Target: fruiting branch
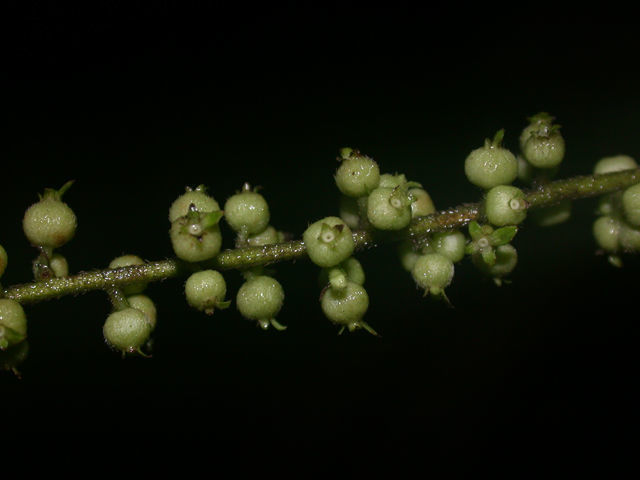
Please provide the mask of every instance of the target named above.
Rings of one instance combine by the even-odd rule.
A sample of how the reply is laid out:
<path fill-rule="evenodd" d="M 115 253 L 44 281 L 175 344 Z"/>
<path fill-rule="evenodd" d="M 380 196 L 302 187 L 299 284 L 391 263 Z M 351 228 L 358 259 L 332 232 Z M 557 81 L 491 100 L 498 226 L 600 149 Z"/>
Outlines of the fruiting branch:
<path fill-rule="evenodd" d="M 108 290 L 114 287 L 121 287 L 139 282 L 154 282 L 193 273 L 194 265 L 175 258 L 112 269 L 90 271 L 44 281 L 9 286 L 2 291 L 1 297 L 12 299 L 22 304 L 31 304 L 70 295 L 76 295 L 98 290 Z M 581 176 L 550 182 L 525 192 L 525 200 L 529 209 L 550 206 L 566 200 L 575 200 L 603 195 L 623 190 L 640 182 L 640 168 L 610 173 Z M 482 202 L 463 205 L 414 219 L 406 229 L 392 232 L 376 232 L 365 230 L 353 231 L 353 238 L 356 252 L 383 244 L 410 238 L 417 239 L 432 233 L 458 229 L 483 218 Z M 221 251 L 215 258 L 201 263 L 199 267 L 221 270 L 240 270 L 308 257 L 303 240 L 294 240 L 261 246 L 237 248 Z"/>

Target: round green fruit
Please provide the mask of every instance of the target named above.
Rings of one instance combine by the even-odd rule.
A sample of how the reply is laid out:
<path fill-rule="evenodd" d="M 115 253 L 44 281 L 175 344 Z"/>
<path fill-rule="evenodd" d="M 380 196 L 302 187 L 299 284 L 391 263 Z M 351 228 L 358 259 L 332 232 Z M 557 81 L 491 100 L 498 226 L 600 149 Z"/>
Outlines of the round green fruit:
<path fill-rule="evenodd" d="M 502 185 L 491 188 L 488 192 L 485 199 L 485 213 L 489 222 L 496 226 L 516 225 L 522 222 L 526 218 L 527 212 L 527 207 L 524 192 L 517 187 L 506 185 Z"/>
<path fill-rule="evenodd" d="M 378 186 L 380 179 L 380 172 L 378 164 L 371 158 L 357 151 L 349 149 L 343 149 L 343 153 L 341 157 L 341 163 L 334 176 L 336 185 L 342 194 L 347 196 L 356 198 L 368 195 L 374 189 Z"/>
<path fill-rule="evenodd" d="M 27 336 L 27 319 L 24 311 L 21 305 L 13 299 L 0 299 L 0 350 L 4 350 L 25 340 Z"/>
<path fill-rule="evenodd" d="M 216 308 L 226 308 L 228 303 L 225 299 L 227 288 L 224 277 L 218 271 L 212 270 L 204 270 L 193 274 L 187 279 L 185 286 L 185 295 L 188 304 L 194 308 L 204 312 L 209 315 L 213 314 Z"/>
<path fill-rule="evenodd" d="M 518 172 L 518 162 L 513 154 L 508 150 L 500 146 L 504 133 L 501 129 L 492 140 L 486 139 L 484 146 L 474 150 L 468 155 L 465 161 L 465 174 L 470 182 L 475 185 L 484 189 L 488 189 L 498 185 L 505 185 L 510 184 L 517 178 Z"/>
<path fill-rule="evenodd" d="M 354 250 L 355 246 L 351 230 L 341 218 L 330 216 L 315 222 L 308 227 L 303 234 L 303 240 L 310 258 L 312 262 L 321 267 L 331 267 L 339 264 L 351 256 Z"/>
<path fill-rule="evenodd" d="M 236 306 L 242 316 L 250 320 L 255 320 L 264 329 L 268 328 L 270 324 L 277 328 L 277 322 L 275 325 L 273 322 L 283 306 L 284 296 L 284 291 L 280 283 L 272 277 L 263 275 L 258 275 L 246 281 L 239 289 L 236 298 Z"/>
<path fill-rule="evenodd" d="M 212 197 L 206 193 L 205 187 L 201 185 L 195 189 L 187 188 L 186 192 L 178 197 L 172 204 L 169 211 L 169 221 L 172 223 L 179 218 L 187 215 L 191 211 L 191 204 L 195 210 L 202 213 L 206 213 L 220 210 L 220 207 L 217 201 Z"/>
<path fill-rule="evenodd" d="M 408 226 L 412 217 L 411 205 L 412 199 L 407 190 L 402 187 L 379 187 L 372 191 L 368 198 L 367 205 L 367 217 L 372 226 L 380 230 L 399 230 Z"/>
<path fill-rule="evenodd" d="M 141 310 L 131 307 L 111 313 L 108 317 L 103 327 L 103 332 L 104 338 L 109 346 L 124 353 L 140 352 L 140 348 L 148 340 L 152 330 L 152 326 L 147 317 Z"/>

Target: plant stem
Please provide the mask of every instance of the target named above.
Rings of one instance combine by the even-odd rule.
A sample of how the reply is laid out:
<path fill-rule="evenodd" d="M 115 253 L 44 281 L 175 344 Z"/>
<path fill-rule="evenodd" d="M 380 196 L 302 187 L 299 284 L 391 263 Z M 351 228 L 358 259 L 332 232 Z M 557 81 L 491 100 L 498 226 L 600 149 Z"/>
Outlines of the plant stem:
<path fill-rule="evenodd" d="M 114 269 L 109 269 L 84 272 L 71 276 L 11 286 L 0 292 L 0 296 L 15 300 L 22 304 L 34 303 L 70 295 L 76 295 L 98 290 L 107 290 L 142 281 L 149 282 L 158 281 L 187 274 L 199 268 L 211 268 L 219 270 L 243 269 L 286 261 L 306 258 L 306 248 L 301 239 L 287 242 L 257 247 L 245 247 L 226 250 L 210 261 L 194 266 L 176 259 L 170 259 Z M 526 192 L 528 208 L 546 207 L 565 200 L 574 200 L 597 196 L 621 190 L 640 182 L 640 168 L 624 171 L 598 175 L 579 176 L 547 183 Z M 408 238 L 417 238 L 434 232 L 459 229 L 474 220 L 483 221 L 482 202 L 460 206 L 415 219 L 407 229 L 393 233 L 358 230 L 353 233 L 357 252 L 381 244 Z"/>

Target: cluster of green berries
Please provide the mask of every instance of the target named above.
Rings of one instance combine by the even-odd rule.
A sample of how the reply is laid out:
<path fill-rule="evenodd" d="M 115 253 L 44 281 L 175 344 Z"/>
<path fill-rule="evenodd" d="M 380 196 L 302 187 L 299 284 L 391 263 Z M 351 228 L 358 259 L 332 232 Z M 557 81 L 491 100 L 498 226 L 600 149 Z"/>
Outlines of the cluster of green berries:
<path fill-rule="evenodd" d="M 593 233 L 596 242 L 600 249 L 606 253 L 610 262 L 617 267 L 622 265 L 621 255 L 625 253 L 640 252 L 640 184 L 636 184 L 622 191 L 606 195 L 600 198 L 596 212 L 597 217 L 593 225 Z M 597 162 L 594 168 L 594 174 L 603 174 L 631 169 L 637 169 L 638 165 L 634 159 L 626 155 L 619 155 L 603 158 Z"/>

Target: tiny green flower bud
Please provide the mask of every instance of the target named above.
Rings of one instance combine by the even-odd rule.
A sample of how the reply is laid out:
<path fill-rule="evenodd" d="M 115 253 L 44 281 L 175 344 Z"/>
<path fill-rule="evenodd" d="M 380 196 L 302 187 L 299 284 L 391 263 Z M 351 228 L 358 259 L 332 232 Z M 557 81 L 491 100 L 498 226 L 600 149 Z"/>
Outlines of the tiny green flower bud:
<path fill-rule="evenodd" d="M 258 275 L 246 281 L 242 285 L 238 291 L 236 299 L 236 306 L 242 316 L 250 320 L 256 321 L 261 328 L 267 329 L 270 325 L 279 330 L 286 328 L 279 324 L 275 319 L 276 315 L 280 312 L 284 299 L 284 292 L 280 283 L 272 277 L 263 275 Z"/>
<path fill-rule="evenodd" d="M 310 225 L 303 234 L 303 240 L 310 258 L 312 262 L 321 267 L 331 267 L 337 265 L 351 256 L 355 247 L 351 229 L 338 217 L 326 217 Z"/>
<path fill-rule="evenodd" d="M 411 217 L 415 218 L 432 214 L 436 212 L 435 206 L 428 192 L 421 188 L 410 188 L 408 192 L 412 199 L 411 206 Z"/>
<path fill-rule="evenodd" d="M 624 215 L 629 224 L 636 227 L 640 227 L 640 184 L 636 184 L 628 188 L 623 192 L 621 202 Z"/>
<path fill-rule="evenodd" d="M 368 310 L 369 304 L 369 298 L 365 288 L 354 282 L 348 281 L 345 288 L 339 289 L 329 288 L 325 290 L 321 298 L 321 309 L 330 322 L 341 327 L 340 334 L 346 328 L 351 331 L 362 328 L 377 336 L 379 335 L 367 324 L 362 319 Z"/>
<path fill-rule="evenodd" d="M 444 295 L 444 289 L 451 284 L 454 274 L 454 263 L 447 257 L 437 253 L 429 253 L 431 254 L 421 255 L 417 260 L 411 273 L 417 285 L 425 290 L 425 295 L 432 294 L 437 296 Z"/>
<path fill-rule="evenodd" d="M 125 309 L 113 312 L 108 317 L 103 327 L 103 332 L 104 338 L 109 346 L 122 352 L 123 354 L 136 352 L 141 353 L 140 347 L 146 343 L 152 331 L 152 326 L 147 317 L 142 311 L 136 308 L 125 308 Z"/>
<path fill-rule="evenodd" d="M 138 294 L 127 297 L 128 302 L 130 307 L 137 309 L 141 311 L 145 314 L 147 320 L 151 326 L 152 332 L 155 328 L 157 323 L 157 310 L 155 305 L 153 301 L 147 296 L 143 294 Z"/>
<path fill-rule="evenodd" d="M 32 245 L 50 248 L 58 248 L 65 244 L 74 237 L 77 226 L 77 219 L 72 209 L 60 199 L 73 182 L 67 182 L 60 190 L 46 189 L 39 202 L 32 205 L 26 210 L 23 220 L 23 229 L 27 238 Z"/>
<path fill-rule="evenodd" d="M 636 161 L 632 157 L 625 155 L 615 155 L 617 156 L 604 157 L 597 162 L 594 168 L 594 174 L 602 174 L 638 168 Z"/>
<path fill-rule="evenodd" d="M 0 245 L 0 276 L 1 278 L 6 269 L 8 262 L 8 256 L 5 249 L 4 249 L 2 245 Z"/>
<path fill-rule="evenodd" d="M 270 211 L 267 203 L 264 197 L 251 188 L 249 184 L 245 182 L 241 191 L 228 198 L 224 207 L 225 219 L 231 228 L 235 231 L 243 235 L 253 235 L 264 231 L 269 224 L 270 218 Z"/>
<path fill-rule="evenodd" d="M 145 261 L 141 258 L 132 254 L 125 254 L 127 255 L 119 256 L 111 261 L 108 267 L 110 269 L 114 269 L 131 266 L 145 264 Z M 128 296 L 140 293 L 147 287 L 148 282 L 140 281 L 125 286 L 121 288 L 124 295 Z"/>
<path fill-rule="evenodd" d="M 341 150 L 341 163 L 336 172 L 334 177 L 337 187 L 343 195 L 356 198 L 368 195 L 374 189 L 378 186 L 380 179 L 380 172 L 378 164 L 371 158 L 363 154 L 356 150 L 348 149 Z"/>
<path fill-rule="evenodd" d="M 441 232 L 435 233 L 429 243 L 434 253 L 437 253 L 445 256 L 455 263 L 461 261 L 465 255 L 466 237 L 461 231 L 450 231 L 448 232 Z"/>
<path fill-rule="evenodd" d="M 267 226 L 265 230 L 261 232 L 247 237 L 247 244 L 250 246 L 262 246 L 270 244 L 278 243 L 280 240 L 277 230 L 272 226 Z"/>
<path fill-rule="evenodd" d="M 518 163 L 514 155 L 508 150 L 500 146 L 505 131 L 501 130 L 496 133 L 493 141 L 486 138 L 484 146 L 474 150 L 469 154 L 465 161 L 465 173 L 469 181 L 475 185 L 485 189 L 488 189 L 498 185 L 505 185 L 510 184 L 516 179 L 518 172 Z"/>
<path fill-rule="evenodd" d="M 411 220 L 411 206 L 412 198 L 404 187 L 379 187 L 372 191 L 368 197 L 367 206 L 367 217 L 372 226 L 381 230 L 399 230 L 408 226 Z"/>
<path fill-rule="evenodd" d="M 69 272 L 69 268 L 68 263 L 65 257 L 55 252 L 50 259 L 49 265 L 55 276 L 59 278 L 68 276 Z"/>
<path fill-rule="evenodd" d="M 596 219 L 593 225 L 593 235 L 599 247 L 608 252 L 617 252 L 619 249 L 619 239 L 621 227 L 621 223 L 613 217 L 607 216 L 601 216 Z"/>
<path fill-rule="evenodd" d="M 172 204 L 169 211 L 169 220 L 171 224 L 179 218 L 188 214 L 192 205 L 197 212 L 206 213 L 220 210 L 219 204 L 214 198 L 207 194 L 204 185 L 200 185 L 194 189 L 187 187 L 186 192 L 177 198 Z"/>
<path fill-rule="evenodd" d="M 223 309 L 228 307 L 230 302 L 225 300 L 225 297 L 227 289 L 225 279 L 218 271 L 212 270 L 204 270 L 193 274 L 187 279 L 185 286 L 185 295 L 189 305 L 198 310 L 202 311 L 208 315 L 212 315 L 216 309 Z"/>
<path fill-rule="evenodd" d="M 564 139 L 560 133 L 558 125 L 551 125 L 544 123 L 538 128 L 532 131 L 524 146 L 522 152 L 526 160 L 532 165 L 537 168 L 549 169 L 558 166 L 564 158 L 565 152 L 565 143 Z"/>
<path fill-rule="evenodd" d="M 14 300 L 0 298 L 0 350 L 4 350 L 25 340 L 27 336 L 27 321 L 25 313 L 21 305 Z"/>
<path fill-rule="evenodd" d="M 496 226 L 515 225 L 519 224 L 526 218 L 527 210 L 527 206 L 524 193 L 517 187 L 505 185 L 500 185 L 490 189 L 485 198 L 485 213 L 490 223 Z"/>

